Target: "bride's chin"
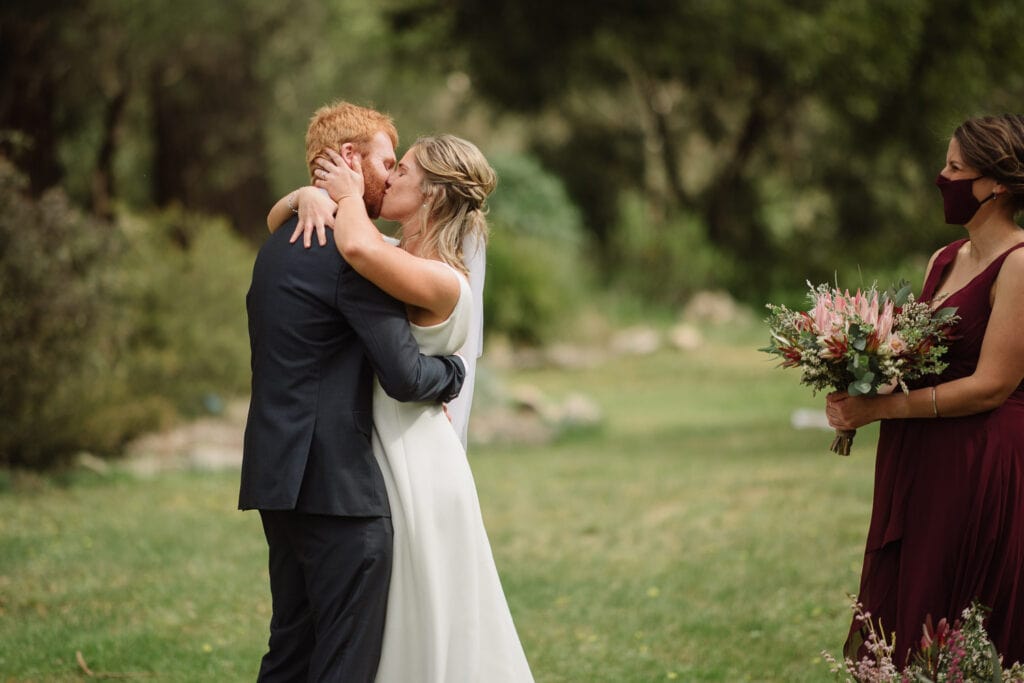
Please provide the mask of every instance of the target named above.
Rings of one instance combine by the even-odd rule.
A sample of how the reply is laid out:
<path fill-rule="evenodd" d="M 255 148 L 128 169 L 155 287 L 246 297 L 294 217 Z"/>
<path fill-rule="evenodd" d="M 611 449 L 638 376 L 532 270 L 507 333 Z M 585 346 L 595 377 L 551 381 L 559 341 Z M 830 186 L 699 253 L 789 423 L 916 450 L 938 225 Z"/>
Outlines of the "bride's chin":
<path fill-rule="evenodd" d="M 380 210 L 379 214 L 379 218 L 390 221 L 394 221 L 398 219 L 394 215 L 389 209 L 386 199 L 382 204 Z"/>

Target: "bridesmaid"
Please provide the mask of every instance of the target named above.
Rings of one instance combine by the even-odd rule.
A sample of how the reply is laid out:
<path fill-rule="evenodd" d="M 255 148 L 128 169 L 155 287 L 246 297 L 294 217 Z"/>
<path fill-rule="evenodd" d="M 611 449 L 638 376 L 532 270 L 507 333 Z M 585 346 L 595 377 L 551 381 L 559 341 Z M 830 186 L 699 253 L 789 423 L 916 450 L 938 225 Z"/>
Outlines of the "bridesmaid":
<path fill-rule="evenodd" d="M 939 376 L 922 379 L 908 394 L 855 398 L 841 392 L 828 395 L 827 413 L 831 427 L 851 430 L 880 419 L 873 505 L 858 598 L 896 644 L 896 663 L 902 666 L 919 642 L 925 617 L 955 619 L 974 599 L 992 610 L 985 625 L 1005 664 L 1024 660 L 1024 248 L 1024 232 L 1013 219 L 1024 209 L 1024 116 L 1004 115 L 967 119 L 949 141 L 945 166 L 936 181 L 943 200 L 946 223 L 964 226 L 967 236 L 938 250 L 929 261 L 921 298 L 937 306 L 956 307 L 960 319 L 947 354 L 948 368 Z M 846 646 L 847 655 L 866 654 L 861 647 L 865 635 L 854 622 Z"/>

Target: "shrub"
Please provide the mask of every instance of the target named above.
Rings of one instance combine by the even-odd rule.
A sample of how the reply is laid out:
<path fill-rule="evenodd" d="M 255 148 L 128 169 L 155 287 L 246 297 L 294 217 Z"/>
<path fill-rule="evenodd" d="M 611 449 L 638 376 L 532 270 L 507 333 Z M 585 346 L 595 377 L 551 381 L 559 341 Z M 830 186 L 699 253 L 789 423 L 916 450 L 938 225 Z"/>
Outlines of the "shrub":
<path fill-rule="evenodd" d="M 112 224 L 90 219 L 71 206 L 63 192 L 55 189 L 36 201 L 25 194 L 25 180 L 8 164 L 0 159 L 0 416 L 0 465 L 43 469 L 60 465 L 79 450 L 112 455 L 131 437 L 167 423 L 179 414 L 195 414 L 222 394 L 241 394 L 248 389 L 249 362 L 244 303 L 253 253 L 223 222 L 174 210 L 150 217 L 126 216 Z"/>
<path fill-rule="evenodd" d="M 518 342 L 537 344 L 555 337 L 562 327 L 569 325 L 592 284 L 592 276 L 585 260 L 585 240 L 579 211 L 571 201 L 559 179 L 546 171 L 532 158 L 524 156 L 498 156 L 491 160 L 499 176 L 499 185 L 491 201 L 491 236 L 488 249 L 488 270 L 484 297 L 487 333 L 501 333 Z"/>
<path fill-rule="evenodd" d="M 83 446 L 81 426 L 95 405 L 104 365 L 99 349 L 108 308 L 103 303 L 109 291 L 104 276 L 114 257 L 111 251 L 112 226 L 88 219 L 72 207 L 61 190 L 49 191 L 37 201 L 26 196 L 26 180 L 6 161 L 0 158 L 0 414 L 4 415 L 0 438 L 0 464 L 39 467 L 50 465 Z"/>
<path fill-rule="evenodd" d="M 662 216 L 653 215 L 642 197 L 634 193 L 625 193 L 620 201 L 620 217 L 611 235 L 611 253 L 616 254 L 619 261 L 612 268 L 614 285 L 636 295 L 649 302 L 673 305 L 684 303 L 700 290 L 729 288 L 735 268 L 730 258 L 707 241 L 703 227 L 698 218 L 684 213 Z"/>
<path fill-rule="evenodd" d="M 124 217 L 121 221 L 125 243 L 118 274 L 114 303 L 117 309 L 119 354 L 123 360 L 118 369 L 116 380 L 125 384 L 121 391 L 144 396 L 159 396 L 168 401 L 176 412 L 192 416 L 220 402 L 215 398 L 224 394 L 241 394 L 247 391 L 250 374 L 245 301 L 254 255 L 251 247 L 238 238 L 222 220 L 187 213 L 177 207 L 156 215 Z"/>

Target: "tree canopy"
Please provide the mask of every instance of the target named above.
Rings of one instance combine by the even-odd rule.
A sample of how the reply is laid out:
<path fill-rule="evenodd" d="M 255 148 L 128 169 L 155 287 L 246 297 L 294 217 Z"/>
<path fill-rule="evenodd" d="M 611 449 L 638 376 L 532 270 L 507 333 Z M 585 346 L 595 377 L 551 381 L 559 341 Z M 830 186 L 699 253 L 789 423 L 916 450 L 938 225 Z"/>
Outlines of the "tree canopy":
<path fill-rule="evenodd" d="M 736 290 L 771 287 L 795 260 L 817 274 L 832 272 L 838 255 L 883 261 L 932 244 L 923 238 L 939 219 L 937 196 L 926 191 L 938 167 L 946 136 L 967 115 L 1017 108 L 1024 90 L 1022 24 L 1016 1 L 844 0 L 636 0 L 492 3 L 481 0 L 390 0 L 386 3 L 247 0 L 166 3 L 107 0 L 36 2 L 13 0 L 0 8 L 0 75 L 7 86 L 0 101 L 0 152 L 26 172 L 35 192 L 60 183 L 84 206 L 103 216 L 119 201 L 141 207 L 177 204 L 230 216 L 239 231 L 257 238 L 266 208 L 276 195 L 302 181 L 301 140 L 306 120 L 315 107 L 339 97 L 382 107 L 394 114 L 402 132 L 454 131 L 478 142 L 485 151 L 518 151 L 534 155 L 562 178 L 608 266 L 627 197 L 642 196 L 651 226 L 700 225 L 696 234 L 743 275 L 722 283 Z"/>
<path fill-rule="evenodd" d="M 1019 106 L 1024 85 L 1019 65 L 1024 57 L 1018 4 L 1010 0 L 988 2 L 735 0 L 730 2 L 642 0 L 596 3 L 573 0 L 553 4 L 531 1 L 496 5 L 480 0 L 454 0 L 443 2 L 411 2 L 394 12 L 396 28 L 444 12 L 445 38 L 463 51 L 455 57 L 471 75 L 478 92 L 501 109 L 535 117 L 534 147 L 565 177 L 596 235 L 604 238 L 619 219 L 621 189 L 640 189 L 650 204 L 652 221 L 680 212 L 698 217 L 710 242 L 737 258 L 748 282 L 760 285 L 788 250 L 814 245 L 831 259 L 852 249 L 869 257 L 919 244 L 923 222 L 937 216 L 935 196 L 921 191 L 940 168 L 945 141 L 960 120 L 974 114 Z M 880 251 L 864 243 L 878 240 Z"/>

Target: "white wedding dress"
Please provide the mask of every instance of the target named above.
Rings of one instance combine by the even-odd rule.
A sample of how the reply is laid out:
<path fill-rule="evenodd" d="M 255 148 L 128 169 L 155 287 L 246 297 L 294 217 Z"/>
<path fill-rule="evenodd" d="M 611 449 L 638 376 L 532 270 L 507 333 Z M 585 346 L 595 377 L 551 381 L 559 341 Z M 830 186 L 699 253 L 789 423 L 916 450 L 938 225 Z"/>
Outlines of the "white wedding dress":
<path fill-rule="evenodd" d="M 533 680 L 502 589 L 483 522 L 475 485 L 462 442 L 439 403 L 401 403 L 387 396 L 377 382 L 374 395 L 374 451 L 386 482 L 394 529 L 394 555 L 381 659 L 376 683 L 519 683 Z M 448 355 L 462 348 L 473 320 L 472 292 L 466 279 L 458 275 L 462 293 L 449 319 L 435 326 L 412 326 L 413 334 L 425 355 Z"/>

